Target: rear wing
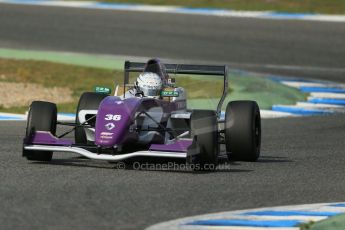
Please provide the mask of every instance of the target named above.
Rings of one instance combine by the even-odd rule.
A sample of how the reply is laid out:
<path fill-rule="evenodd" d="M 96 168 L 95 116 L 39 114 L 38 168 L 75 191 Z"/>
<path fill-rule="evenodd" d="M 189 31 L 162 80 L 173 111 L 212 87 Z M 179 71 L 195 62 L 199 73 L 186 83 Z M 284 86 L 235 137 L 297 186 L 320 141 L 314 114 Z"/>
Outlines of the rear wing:
<path fill-rule="evenodd" d="M 217 114 L 220 118 L 221 110 L 222 106 L 227 94 L 228 88 L 228 68 L 226 65 L 220 66 L 222 65 L 205 65 L 183 64 L 164 64 L 166 73 L 171 74 L 177 74 L 200 75 L 206 75 L 223 76 L 223 92 L 219 102 L 217 106 Z M 136 62 L 125 61 L 124 68 L 124 85 L 129 84 L 129 73 L 137 72 L 140 73 L 144 71 L 146 63 Z"/>

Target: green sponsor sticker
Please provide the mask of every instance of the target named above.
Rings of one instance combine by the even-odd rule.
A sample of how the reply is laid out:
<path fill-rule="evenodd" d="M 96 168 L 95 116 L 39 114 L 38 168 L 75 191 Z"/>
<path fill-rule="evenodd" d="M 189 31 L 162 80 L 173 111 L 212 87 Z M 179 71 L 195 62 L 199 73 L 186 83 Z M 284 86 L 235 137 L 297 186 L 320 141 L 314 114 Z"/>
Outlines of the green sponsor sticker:
<path fill-rule="evenodd" d="M 99 93 L 110 94 L 111 93 L 111 89 L 106 87 L 96 86 L 95 88 L 95 92 Z"/>
<path fill-rule="evenodd" d="M 175 91 L 162 91 L 161 94 L 162 97 L 178 97 L 179 95 L 179 93 Z"/>

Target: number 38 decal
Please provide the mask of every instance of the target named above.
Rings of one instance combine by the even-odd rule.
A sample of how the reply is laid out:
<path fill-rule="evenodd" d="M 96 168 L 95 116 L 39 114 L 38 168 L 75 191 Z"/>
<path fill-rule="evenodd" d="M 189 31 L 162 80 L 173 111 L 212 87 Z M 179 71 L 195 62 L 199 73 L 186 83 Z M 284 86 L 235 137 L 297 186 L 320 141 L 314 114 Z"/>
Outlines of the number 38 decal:
<path fill-rule="evenodd" d="M 121 115 L 118 115 L 114 114 L 116 115 L 111 114 L 107 114 L 106 116 L 105 114 L 105 120 L 110 121 L 111 120 L 116 121 L 120 121 L 121 119 Z"/>

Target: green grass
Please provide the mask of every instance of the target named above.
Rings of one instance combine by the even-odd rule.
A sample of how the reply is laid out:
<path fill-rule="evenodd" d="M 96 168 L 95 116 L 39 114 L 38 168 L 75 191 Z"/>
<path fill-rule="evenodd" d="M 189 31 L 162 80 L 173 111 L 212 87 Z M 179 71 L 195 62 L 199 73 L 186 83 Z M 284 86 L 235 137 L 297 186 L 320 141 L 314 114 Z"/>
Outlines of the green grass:
<path fill-rule="evenodd" d="M 251 75 L 232 73 L 229 77 L 229 86 L 231 90 L 228 94 L 223 105 L 224 110 L 227 102 L 235 100 L 253 100 L 257 101 L 261 109 L 271 109 L 272 105 L 277 104 L 291 105 L 298 101 L 302 101 L 306 99 L 306 95 L 302 93 L 296 89 L 289 87 L 283 85 L 263 77 L 259 77 Z M 219 100 L 219 96 L 218 98 L 198 99 L 193 99 L 188 101 L 188 106 L 195 108 L 215 109 Z"/>
<path fill-rule="evenodd" d="M 70 64 L 74 65 L 90 67 L 103 68 L 112 70 L 116 69 L 119 70 L 123 70 L 124 64 L 124 59 L 119 57 L 106 55 L 95 55 L 79 53 L 60 52 L 36 50 L 18 49 L 0 48 L 0 58 L 28 60 L 46 61 L 65 64 Z"/>
<path fill-rule="evenodd" d="M 309 221 L 311 222 L 304 223 L 299 226 L 300 228 L 300 230 L 310 230 L 311 228 L 315 223 L 314 221 Z"/>
<path fill-rule="evenodd" d="M 318 222 L 316 222 L 308 226 L 308 228 L 305 228 L 301 227 L 301 230 L 343 230 L 345 225 L 345 214 L 341 214 L 343 215 L 337 215 Z"/>
<path fill-rule="evenodd" d="M 58 110 L 61 112 L 75 112 L 76 107 L 80 96 L 83 92 L 94 90 L 95 86 L 104 86 L 113 89 L 115 82 L 121 84 L 123 80 L 123 71 L 119 70 L 112 70 L 105 68 L 88 67 L 50 62 L 30 60 L 24 60 L 0 58 L 0 81 L 31 83 L 36 83 L 48 87 L 66 87 L 72 90 L 73 94 L 73 102 L 64 104 L 58 104 Z M 272 81 L 266 78 L 246 75 L 240 75 L 232 72 L 229 77 L 230 85 L 226 102 L 232 100 L 256 100 L 262 109 L 270 109 L 273 104 L 293 104 L 297 101 L 305 99 L 305 95 L 297 90 Z M 204 108 L 215 109 L 222 92 L 223 83 L 222 78 L 193 76 L 176 76 L 177 85 L 185 88 L 188 96 L 188 105 L 192 108 Z M 18 107 L 4 108 L 0 107 L 0 111 L 5 112 L 24 113 L 30 105 Z"/>
<path fill-rule="evenodd" d="M 190 7 L 224 8 L 228 9 L 239 10 L 262 11 L 276 11 L 285 12 L 302 13 L 300 12 L 309 13 L 338 14 L 345 14 L 345 0 L 187 0 L 183 1 L 179 0 L 98 0 L 104 2 L 127 3 L 135 3 L 157 5 L 170 5 Z"/>

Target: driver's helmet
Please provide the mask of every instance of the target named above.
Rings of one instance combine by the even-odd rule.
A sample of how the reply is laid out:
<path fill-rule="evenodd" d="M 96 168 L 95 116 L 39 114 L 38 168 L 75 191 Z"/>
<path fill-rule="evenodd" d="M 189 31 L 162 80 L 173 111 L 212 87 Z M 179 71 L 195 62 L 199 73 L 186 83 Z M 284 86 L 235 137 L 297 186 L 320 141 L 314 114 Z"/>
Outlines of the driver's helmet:
<path fill-rule="evenodd" d="M 143 95 L 145 97 L 155 98 L 159 98 L 160 96 L 161 91 L 163 87 L 163 83 L 161 78 L 158 74 L 150 72 L 143 72 L 145 73 L 141 73 L 137 79 L 137 86 L 139 90 Z"/>

